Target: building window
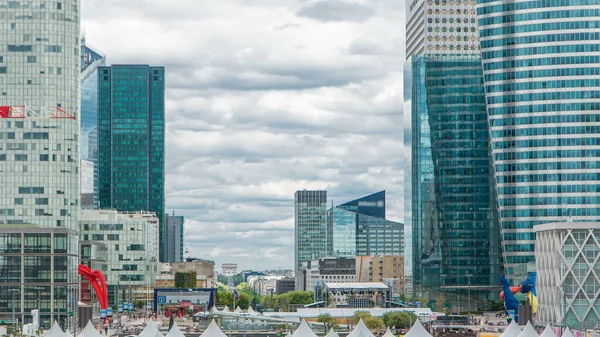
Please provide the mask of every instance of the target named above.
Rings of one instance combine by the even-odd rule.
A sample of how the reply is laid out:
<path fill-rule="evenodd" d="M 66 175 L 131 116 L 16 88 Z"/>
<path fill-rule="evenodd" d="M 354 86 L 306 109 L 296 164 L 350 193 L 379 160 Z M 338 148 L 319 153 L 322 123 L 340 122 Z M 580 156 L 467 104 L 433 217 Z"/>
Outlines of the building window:
<path fill-rule="evenodd" d="M 15 154 L 15 161 L 27 161 L 27 155 L 23 154 Z"/>
<path fill-rule="evenodd" d="M 14 204 L 17 205 L 23 205 L 23 198 L 14 198 Z"/>

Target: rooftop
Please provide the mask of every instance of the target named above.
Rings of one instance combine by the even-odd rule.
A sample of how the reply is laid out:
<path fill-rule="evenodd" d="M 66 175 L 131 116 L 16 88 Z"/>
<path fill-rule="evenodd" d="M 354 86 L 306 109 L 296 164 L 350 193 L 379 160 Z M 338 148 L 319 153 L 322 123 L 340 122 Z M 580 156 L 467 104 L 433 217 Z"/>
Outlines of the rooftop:
<path fill-rule="evenodd" d="M 330 289 L 388 289 L 389 287 L 383 283 L 379 282 L 371 282 L 361 283 L 358 282 L 354 283 L 325 283 L 326 287 Z"/>

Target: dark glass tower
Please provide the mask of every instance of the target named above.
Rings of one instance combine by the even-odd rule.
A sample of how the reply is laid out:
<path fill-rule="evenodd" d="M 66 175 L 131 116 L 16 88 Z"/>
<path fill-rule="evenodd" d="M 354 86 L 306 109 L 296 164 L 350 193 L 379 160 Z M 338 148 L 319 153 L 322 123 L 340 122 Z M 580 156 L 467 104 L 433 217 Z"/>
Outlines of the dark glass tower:
<path fill-rule="evenodd" d="M 159 238 L 160 258 L 164 260 L 164 149 L 165 137 L 164 120 L 165 72 L 163 67 L 151 67 L 147 65 L 114 65 L 109 67 L 98 67 L 98 142 L 99 200 L 101 208 L 114 209 L 120 211 L 137 211 L 144 210 L 155 212 L 160 220 Z"/>
<path fill-rule="evenodd" d="M 444 297 L 462 307 L 482 307 L 486 301 L 497 299 L 498 278 L 501 271 L 501 253 L 493 175 L 489 150 L 489 135 L 481 63 L 479 56 L 453 55 L 413 55 L 407 61 L 405 67 L 405 138 L 407 175 L 405 181 L 407 208 L 405 222 L 412 226 L 413 290 L 417 295 L 433 299 Z"/>

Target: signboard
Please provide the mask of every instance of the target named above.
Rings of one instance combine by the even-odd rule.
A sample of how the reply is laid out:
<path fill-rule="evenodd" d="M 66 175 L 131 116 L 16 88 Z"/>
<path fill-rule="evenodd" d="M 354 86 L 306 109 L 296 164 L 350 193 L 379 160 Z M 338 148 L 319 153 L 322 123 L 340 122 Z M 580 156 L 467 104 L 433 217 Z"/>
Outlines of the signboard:
<path fill-rule="evenodd" d="M 105 309 L 101 309 L 100 312 L 100 317 L 102 318 L 106 318 L 107 312 L 107 310 Z"/>
<path fill-rule="evenodd" d="M 177 307 L 183 302 L 189 302 L 188 306 L 206 308 L 203 310 L 208 310 L 213 307 L 216 296 L 217 289 L 213 288 L 201 288 L 189 289 L 167 288 L 154 289 L 153 312 L 164 312 L 164 307 Z"/>
<path fill-rule="evenodd" d="M 123 305 L 118 305 L 118 309 L 117 309 L 119 313 L 122 313 L 123 311 Z"/>
<path fill-rule="evenodd" d="M 112 307 L 108 307 L 107 310 L 106 314 L 108 317 L 112 317 L 113 315 L 113 311 Z"/>

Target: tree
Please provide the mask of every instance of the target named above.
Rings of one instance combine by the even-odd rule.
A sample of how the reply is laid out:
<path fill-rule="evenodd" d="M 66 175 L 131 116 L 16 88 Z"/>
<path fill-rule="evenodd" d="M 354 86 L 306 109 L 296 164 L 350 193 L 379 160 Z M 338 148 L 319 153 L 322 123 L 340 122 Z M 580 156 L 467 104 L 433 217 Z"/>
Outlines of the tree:
<path fill-rule="evenodd" d="M 370 330 L 381 329 L 385 327 L 384 322 L 379 318 L 370 316 L 363 320 L 365 324 Z"/>
<path fill-rule="evenodd" d="M 226 285 L 228 284 L 228 279 L 227 277 L 223 275 L 219 275 L 218 278 L 218 282 L 219 282 Z"/>
<path fill-rule="evenodd" d="M 359 310 L 357 311 L 355 311 L 355 312 L 352 319 L 353 324 L 357 325 L 362 318 L 366 325 L 366 320 L 372 316 L 369 311 Z"/>
<path fill-rule="evenodd" d="M 233 306 L 233 293 L 223 289 L 218 289 L 217 292 L 217 305 L 220 306 L 226 306 L 230 308 Z"/>
<path fill-rule="evenodd" d="M 394 311 L 392 312 L 387 312 L 382 316 L 383 322 L 386 326 L 390 327 L 394 327 L 397 329 L 403 329 L 411 327 L 411 322 L 414 322 L 417 318 L 417 316 L 409 312 Z"/>
<path fill-rule="evenodd" d="M 134 307 L 138 309 L 143 309 L 146 304 L 146 301 L 144 300 L 134 300 L 133 303 Z"/>
<path fill-rule="evenodd" d="M 242 293 L 235 301 L 235 305 L 236 307 L 238 306 L 242 309 L 248 309 L 248 308 L 250 305 L 250 297 L 246 294 Z"/>
<path fill-rule="evenodd" d="M 234 285 L 236 286 L 243 282 L 244 282 L 244 280 L 240 274 L 235 274 L 233 277 Z"/>
<path fill-rule="evenodd" d="M 194 271 L 187 271 L 183 272 L 176 272 L 175 277 L 175 286 L 176 288 L 180 288 L 191 289 L 196 287 L 196 272 Z"/>
<path fill-rule="evenodd" d="M 317 317 L 317 322 L 324 323 L 328 323 L 330 324 L 334 322 L 334 320 L 332 316 L 330 314 L 326 313 L 327 314 L 322 314 Z"/>

